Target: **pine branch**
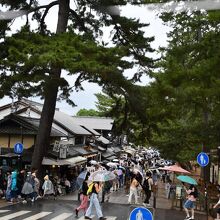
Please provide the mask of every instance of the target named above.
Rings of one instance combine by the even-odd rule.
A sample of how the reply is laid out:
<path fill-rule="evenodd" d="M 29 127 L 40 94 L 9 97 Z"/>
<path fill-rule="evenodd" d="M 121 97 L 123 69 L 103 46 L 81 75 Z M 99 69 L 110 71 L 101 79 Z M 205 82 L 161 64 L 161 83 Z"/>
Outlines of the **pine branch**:
<path fill-rule="evenodd" d="M 33 8 L 28 11 L 28 13 L 31 13 L 37 11 L 41 9 L 45 9 L 49 8 L 49 9 L 54 6 L 59 4 L 59 2 L 57 1 L 53 1 L 55 2 L 51 2 L 51 3 L 47 5 L 43 5 Z"/>
<path fill-rule="evenodd" d="M 86 29 L 85 25 L 83 21 L 76 12 L 72 9 L 70 9 L 70 13 L 74 16 L 72 17 L 75 17 L 78 23 L 85 32 L 88 32 L 87 27 Z"/>

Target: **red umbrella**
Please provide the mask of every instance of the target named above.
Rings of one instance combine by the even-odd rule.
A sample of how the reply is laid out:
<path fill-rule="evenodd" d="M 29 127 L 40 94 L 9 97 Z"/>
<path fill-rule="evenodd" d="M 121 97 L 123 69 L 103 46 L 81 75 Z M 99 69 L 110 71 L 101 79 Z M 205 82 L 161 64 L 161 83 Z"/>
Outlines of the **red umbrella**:
<path fill-rule="evenodd" d="M 190 174 L 190 172 L 186 170 L 181 167 L 176 165 L 171 165 L 173 166 L 166 166 L 162 168 L 158 168 L 161 170 L 164 170 L 174 172 L 181 173 Z"/>

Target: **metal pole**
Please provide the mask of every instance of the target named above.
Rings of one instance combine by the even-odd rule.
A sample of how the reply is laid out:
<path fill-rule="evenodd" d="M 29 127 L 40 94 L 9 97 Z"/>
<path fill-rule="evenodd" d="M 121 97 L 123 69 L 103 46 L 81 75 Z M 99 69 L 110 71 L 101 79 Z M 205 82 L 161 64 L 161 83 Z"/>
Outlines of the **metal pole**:
<path fill-rule="evenodd" d="M 206 172 L 205 168 L 206 170 L 205 166 L 203 169 L 204 173 L 204 177 L 205 191 L 204 193 L 205 197 L 205 203 L 206 215 L 206 219 L 208 220 L 209 216 L 208 218 L 209 214 L 208 201 L 207 189 L 206 178 Z"/>
<path fill-rule="evenodd" d="M 206 213 L 206 219 L 208 220 L 209 216 L 208 218 L 209 214 L 208 201 L 207 195 L 206 182 L 205 185 L 205 199 Z"/>
<path fill-rule="evenodd" d="M 157 209 L 156 208 L 156 196 L 154 192 L 153 199 L 153 208 Z"/>

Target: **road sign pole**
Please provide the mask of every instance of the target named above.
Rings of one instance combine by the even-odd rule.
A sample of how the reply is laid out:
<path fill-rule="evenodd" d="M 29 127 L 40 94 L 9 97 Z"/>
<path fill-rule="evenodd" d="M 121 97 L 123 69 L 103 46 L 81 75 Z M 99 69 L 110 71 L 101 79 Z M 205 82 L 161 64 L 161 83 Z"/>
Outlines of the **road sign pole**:
<path fill-rule="evenodd" d="M 156 209 L 156 196 L 154 192 L 153 199 L 153 208 Z"/>
<path fill-rule="evenodd" d="M 203 174 L 204 178 L 205 190 L 204 194 L 205 196 L 205 204 L 206 216 L 206 220 L 208 220 L 209 216 L 208 200 L 207 188 L 206 177 L 206 169 L 207 168 L 203 167 L 203 170 L 204 174 L 203 172 L 204 176 Z"/>
<path fill-rule="evenodd" d="M 131 205 L 130 208 L 130 212 L 128 218 L 128 220 L 144 220 L 142 219 L 150 220 L 154 220 L 154 208 L 151 207 L 147 208 L 142 206 L 140 207 Z"/>
<path fill-rule="evenodd" d="M 205 198 L 205 205 L 206 215 L 206 219 L 208 220 L 209 216 L 208 198 L 207 187 L 206 178 L 207 180 L 207 171 L 206 167 L 209 163 L 209 157 L 207 153 L 202 152 L 197 156 L 197 160 L 198 164 L 202 167 L 204 182 L 205 189 L 203 190 L 205 190 L 204 194 Z"/>

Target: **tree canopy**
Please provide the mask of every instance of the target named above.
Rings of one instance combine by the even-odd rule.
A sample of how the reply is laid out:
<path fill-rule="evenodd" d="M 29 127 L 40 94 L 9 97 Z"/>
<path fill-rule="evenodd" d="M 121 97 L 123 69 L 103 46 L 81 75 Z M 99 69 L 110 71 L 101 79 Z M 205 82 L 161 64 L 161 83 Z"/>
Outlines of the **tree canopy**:
<path fill-rule="evenodd" d="M 167 156 L 186 161 L 195 157 L 196 153 L 202 150 L 206 151 L 219 145 L 219 95 L 219 68 L 220 62 L 219 57 L 219 42 L 220 38 L 219 21 L 219 12 L 200 12 L 188 13 L 184 12 L 179 14 L 163 14 L 162 18 L 174 28 L 169 34 L 169 45 L 166 49 L 162 49 L 163 55 L 161 60 L 158 64 L 160 71 L 154 73 L 155 81 L 151 85 L 151 89 L 158 99 L 160 108 L 165 112 L 163 119 L 157 124 L 159 133 L 154 133 L 152 143 L 160 148 Z"/>
<path fill-rule="evenodd" d="M 142 28 L 148 26 L 135 19 L 131 19 L 112 14 L 105 10 L 105 6 L 115 4 L 115 1 L 92 0 L 80 1 L 66 0 L 50 1 L 47 5 L 42 5 L 40 0 L 22 0 L 18 1 L 2 1 L 1 4 L 11 10 L 27 10 L 26 23 L 13 34 L 10 34 L 11 26 L 12 21 L 2 21 L 4 29 L 1 30 L 0 52 L 0 97 L 7 95 L 14 97 L 18 97 L 40 96 L 44 99 L 44 103 L 38 136 L 36 141 L 32 163 L 32 168 L 40 168 L 41 162 L 49 144 L 49 137 L 57 99 L 63 99 L 74 105 L 74 101 L 70 99 L 70 93 L 74 90 L 82 89 L 82 81 L 95 82 L 111 93 L 122 94 L 127 97 L 132 101 L 134 107 L 137 95 L 131 95 L 136 89 L 133 84 L 140 80 L 140 76 L 148 73 L 150 69 L 154 66 L 153 60 L 145 55 L 153 50 L 150 44 L 154 39 L 153 37 L 146 37 Z M 46 23 L 45 19 L 49 12 L 54 6 L 58 6 L 57 25 L 56 33 L 51 32 Z M 139 66 L 138 71 L 133 74 L 129 80 L 123 75 L 124 71 L 134 66 Z M 103 40 L 103 34 L 106 26 L 112 29 L 109 41 Z M 68 82 L 64 76 L 65 74 L 76 75 L 77 79 L 73 82 Z M 134 2 L 119 0 L 117 4 L 126 4 Z M 32 20 L 38 23 L 37 28 L 32 28 Z"/>
<path fill-rule="evenodd" d="M 80 109 L 76 114 L 76 116 L 100 116 L 100 113 L 97 111 L 93 109 L 88 109 L 82 108 L 84 109 Z"/>

